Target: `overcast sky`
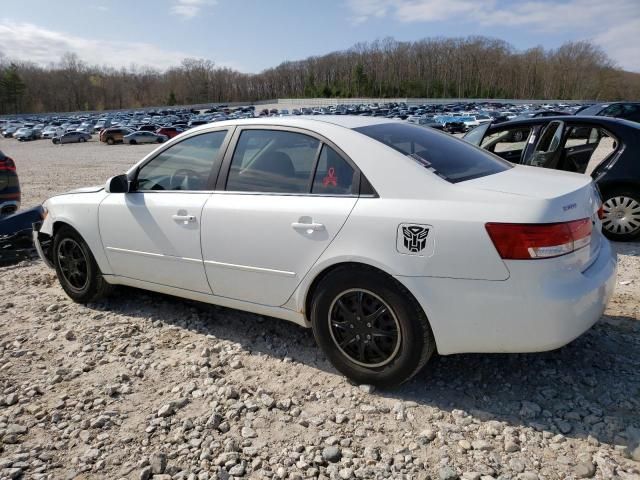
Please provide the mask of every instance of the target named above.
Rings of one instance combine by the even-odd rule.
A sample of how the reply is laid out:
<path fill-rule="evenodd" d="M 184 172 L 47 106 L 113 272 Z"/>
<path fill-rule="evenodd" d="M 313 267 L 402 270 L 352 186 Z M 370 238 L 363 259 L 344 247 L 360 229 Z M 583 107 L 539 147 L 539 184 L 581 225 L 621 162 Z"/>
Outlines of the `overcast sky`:
<path fill-rule="evenodd" d="M 483 35 L 504 39 L 520 50 L 538 45 L 553 49 L 568 40 L 590 40 L 600 45 L 620 67 L 640 73 L 640 0 L 283 0 L 24 0 L 4 3 L 0 15 L 0 52 L 6 57 L 44 64 L 57 61 L 66 52 L 75 52 L 86 62 L 113 66 L 148 65 L 161 69 L 177 64 L 185 57 L 208 58 L 218 64 L 249 72 L 258 72 L 287 60 L 294 60 L 348 48 L 358 42 L 391 36 L 399 40 L 413 40 L 433 36 L 455 37 L 473 35 Z"/>

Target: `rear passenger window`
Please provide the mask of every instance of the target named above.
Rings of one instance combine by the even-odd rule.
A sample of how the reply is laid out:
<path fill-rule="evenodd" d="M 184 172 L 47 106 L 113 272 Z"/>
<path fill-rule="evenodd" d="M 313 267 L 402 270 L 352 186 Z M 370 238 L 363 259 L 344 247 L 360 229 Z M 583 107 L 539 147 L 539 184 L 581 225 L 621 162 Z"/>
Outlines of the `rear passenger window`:
<path fill-rule="evenodd" d="M 227 182 L 226 190 L 232 191 L 291 193 L 308 193 L 314 163 L 318 153 L 320 142 L 312 137 L 302 134 L 293 132 L 276 130 L 245 130 L 241 134 L 234 152 Z"/>
<path fill-rule="evenodd" d="M 336 152 L 330 147 L 324 144 L 320 155 L 312 189 L 312 194 L 346 195 L 355 194 L 354 189 L 354 169 Z"/>

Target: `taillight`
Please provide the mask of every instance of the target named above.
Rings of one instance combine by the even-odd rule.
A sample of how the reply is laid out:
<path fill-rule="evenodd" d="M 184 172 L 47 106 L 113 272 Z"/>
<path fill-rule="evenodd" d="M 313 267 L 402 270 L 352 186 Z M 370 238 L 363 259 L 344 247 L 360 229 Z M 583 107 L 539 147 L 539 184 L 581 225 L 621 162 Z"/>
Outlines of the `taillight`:
<path fill-rule="evenodd" d="M 15 164 L 11 158 L 5 156 L 4 160 L 0 160 L 0 170 L 16 172 L 16 168 Z"/>
<path fill-rule="evenodd" d="M 601 204 L 597 212 L 598 217 L 601 221 L 602 220 L 605 218 L 604 206 Z"/>
<path fill-rule="evenodd" d="M 486 229 L 501 258 L 519 260 L 552 258 L 573 252 L 590 244 L 592 225 L 590 218 L 586 218 L 569 222 L 546 224 L 522 224 L 486 223 Z"/>

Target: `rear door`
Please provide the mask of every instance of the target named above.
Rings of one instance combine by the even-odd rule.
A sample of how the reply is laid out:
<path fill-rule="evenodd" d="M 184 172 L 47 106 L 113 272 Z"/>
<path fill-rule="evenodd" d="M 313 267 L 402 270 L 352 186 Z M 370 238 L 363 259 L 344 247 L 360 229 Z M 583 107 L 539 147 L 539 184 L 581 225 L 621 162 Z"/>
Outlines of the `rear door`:
<path fill-rule="evenodd" d="M 527 149 L 524 155 L 523 163 L 527 165 L 536 166 L 553 169 L 557 169 L 562 153 L 562 148 L 564 144 L 565 123 L 561 121 L 554 120 L 550 122 L 542 130 L 538 137 L 531 136 L 529 140 Z"/>
<path fill-rule="evenodd" d="M 202 253 L 207 277 L 212 290 L 215 295 L 271 306 L 284 305 L 302 279 L 341 229 L 358 199 L 359 173 L 353 164 L 334 146 L 305 130 L 271 127 L 238 128 L 226 156 L 216 192 L 208 200 L 202 213 Z"/>

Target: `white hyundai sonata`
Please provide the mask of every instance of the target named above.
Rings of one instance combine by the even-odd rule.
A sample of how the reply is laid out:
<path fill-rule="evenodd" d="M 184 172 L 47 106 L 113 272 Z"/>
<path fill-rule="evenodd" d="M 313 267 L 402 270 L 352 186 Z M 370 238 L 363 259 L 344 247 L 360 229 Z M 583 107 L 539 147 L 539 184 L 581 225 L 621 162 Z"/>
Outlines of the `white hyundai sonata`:
<path fill-rule="evenodd" d="M 34 239 L 42 259 L 56 270 L 61 285 L 74 302 L 95 302 L 115 285 L 126 285 L 285 319 L 313 329 L 316 340 L 337 369 L 356 382 L 388 387 L 406 381 L 422 368 L 433 353 L 545 351 L 567 344 L 591 327 L 601 315 L 615 284 L 616 260 L 608 241 L 601 234 L 599 194 L 588 176 L 510 164 L 489 153 L 446 134 L 397 121 L 347 116 L 325 116 L 309 118 L 270 118 L 220 122 L 189 130 L 156 149 L 123 175 L 110 178 L 104 187 L 86 188 L 46 200 L 47 217 L 34 230 Z"/>

